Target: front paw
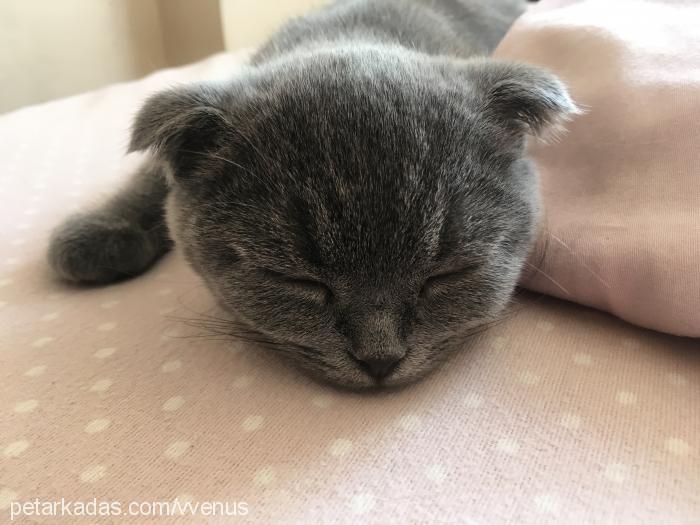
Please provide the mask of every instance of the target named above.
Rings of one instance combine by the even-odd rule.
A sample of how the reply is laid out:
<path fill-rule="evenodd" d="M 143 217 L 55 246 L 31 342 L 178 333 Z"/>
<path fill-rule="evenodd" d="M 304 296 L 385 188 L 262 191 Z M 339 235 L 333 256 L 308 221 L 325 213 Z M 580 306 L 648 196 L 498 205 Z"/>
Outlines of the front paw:
<path fill-rule="evenodd" d="M 80 214 L 69 218 L 52 233 L 48 253 L 49 264 L 59 276 L 70 281 L 90 283 L 105 283 L 136 275 L 144 271 L 159 255 L 158 247 L 144 230 L 124 219 L 97 214 Z"/>

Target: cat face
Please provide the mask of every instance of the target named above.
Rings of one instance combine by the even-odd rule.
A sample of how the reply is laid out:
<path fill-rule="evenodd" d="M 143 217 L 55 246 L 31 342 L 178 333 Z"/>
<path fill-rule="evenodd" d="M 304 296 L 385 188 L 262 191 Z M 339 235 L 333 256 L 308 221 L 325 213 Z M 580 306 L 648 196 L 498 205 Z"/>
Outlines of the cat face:
<path fill-rule="evenodd" d="M 171 233 L 222 306 L 235 315 L 237 328 L 323 379 L 354 388 L 402 384 L 424 375 L 463 342 L 467 333 L 499 316 L 512 293 L 533 240 L 538 216 L 537 181 L 529 162 L 523 158 L 526 133 L 536 134 L 576 109 L 560 83 L 550 75 L 533 68 L 489 61 L 454 61 L 427 58 L 404 52 L 353 51 L 348 53 L 320 52 L 254 69 L 225 86 L 198 86 L 157 95 L 146 103 L 135 124 L 131 149 L 150 149 L 168 166 L 172 185 L 167 208 Z"/>

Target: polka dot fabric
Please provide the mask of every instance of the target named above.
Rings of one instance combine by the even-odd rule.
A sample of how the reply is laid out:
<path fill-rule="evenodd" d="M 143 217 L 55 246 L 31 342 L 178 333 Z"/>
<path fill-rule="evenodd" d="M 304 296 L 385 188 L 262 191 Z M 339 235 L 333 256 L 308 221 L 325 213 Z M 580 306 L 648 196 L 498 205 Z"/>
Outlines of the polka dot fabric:
<path fill-rule="evenodd" d="M 219 55 L 193 66 L 161 72 L 143 80 L 9 114 L 0 119 L 0 190 L 3 196 L 0 265 L 0 520 L 8 524 L 12 502 L 69 500 L 74 501 L 246 501 L 246 516 L 104 517 L 24 516 L 14 522 L 52 525 L 161 523 L 165 524 L 432 523 L 698 523 L 700 518 L 700 355 L 696 341 L 647 332 L 595 311 L 539 296 L 522 295 L 505 321 L 474 340 L 443 368 L 420 383 L 398 391 L 365 395 L 342 392 L 313 382 L 259 349 L 214 337 L 190 321 L 217 312 L 208 292 L 175 252 L 141 278 L 101 288 L 67 286 L 52 278 L 43 259 L 48 231 L 67 213 L 95 202 L 123 180 L 135 160 L 122 157 L 131 117 L 141 101 L 154 90 L 189 80 L 221 77 L 240 65 L 241 56 Z"/>

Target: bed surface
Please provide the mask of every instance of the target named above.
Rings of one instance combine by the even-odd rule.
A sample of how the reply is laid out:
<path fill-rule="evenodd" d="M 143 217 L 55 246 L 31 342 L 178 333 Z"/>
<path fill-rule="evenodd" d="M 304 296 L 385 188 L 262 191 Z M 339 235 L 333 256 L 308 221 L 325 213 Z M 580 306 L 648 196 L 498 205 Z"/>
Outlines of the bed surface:
<path fill-rule="evenodd" d="M 181 81 L 222 77 L 241 62 L 241 56 L 224 54 L 181 69 L 163 71 L 140 81 L 12 113 L 0 118 L 0 190 L 3 197 L 0 264 L 0 521 L 7 522 L 12 501 L 96 500 L 113 502 L 208 501 L 247 502 L 248 514 L 234 518 L 202 515 L 121 517 L 21 516 L 15 523 L 65 524 L 152 523 L 539 523 L 700 523 L 700 354 L 697 340 L 668 336 L 634 327 L 603 313 L 544 296 L 522 293 L 507 320 L 475 339 L 447 365 L 422 382 L 397 392 L 369 395 L 342 392 L 315 383 L 256 348 L 211 337 L 189 322 L 217 312 L 208 293 L 177 252 L 169 255 L 144 277 L 102 288 L 75 288 L 55 281 L 43 260 L 48 232 L 66 214 L 98 200 L 124 178 L 136 159 L 123 158 L 131 116 L 148 93 Z"/>

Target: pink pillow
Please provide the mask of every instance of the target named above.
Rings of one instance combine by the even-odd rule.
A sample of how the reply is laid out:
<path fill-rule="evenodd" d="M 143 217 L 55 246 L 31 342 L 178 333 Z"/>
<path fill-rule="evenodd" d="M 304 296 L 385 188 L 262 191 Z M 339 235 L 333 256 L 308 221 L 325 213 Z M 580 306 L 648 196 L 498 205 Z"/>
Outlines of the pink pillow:
<path fill-rule="evenodd" d="M 540 170 L 545 212 L 541 241 L 522 280 L 522 286 L 605 310 L 635 324 L 678 335 L 700 337 L 700 3 L 695 0 L 683 1 L 595 0 L 573 1 L 544 0 L 516 23 L 496 52 L 497 57 L 543 66 L 557 74 L 569 85 L 573 98 L 588 111 L 568 125 L 569 132 L 552 145 L 532 144 L 533 156 Z"/>

